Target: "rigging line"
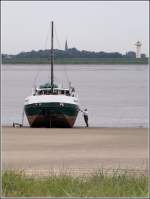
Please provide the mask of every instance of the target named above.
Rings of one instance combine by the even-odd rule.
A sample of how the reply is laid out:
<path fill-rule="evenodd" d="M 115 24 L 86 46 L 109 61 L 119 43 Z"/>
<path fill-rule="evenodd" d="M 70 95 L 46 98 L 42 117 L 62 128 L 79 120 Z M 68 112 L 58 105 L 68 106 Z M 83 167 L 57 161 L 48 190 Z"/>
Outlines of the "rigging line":
<path fill-rule="evenodd" d="M 56 38 L 59 48 L 62 50 L 62 47 L 60 41 L 59 41 L 56 29 L 55 25 L 54 27 L 54 32 L 56 36 L 55 38 Z"/>
<path fill-rule="evenodd" d="M 68 84 L 70 81 L 66 68 L 66 65 L 64 65 L 64 71 L 67 78 Z"/>
<path fill-rule="evenodd" d="M 45 51 L 47 48 L 48 41 L 50 33 L 50 23 L 48 26 L 48 30 L 46 36 L 44 46 Z"/>
<path fill-rule="evenodd" d="M 60 49 L 62 50 L 62 47 L 60 41 L 59 41 L 56 29 L 55 25 L 54 28 L 54 30 L 56 37 L 57 42 Z M 64 64 L 63 63 L 64 72 L 66 76 L 68 84 L 69 82 L 70 84 L 70 80 L 66 69 L 66 65 Z"/>
<path fill-rule="evenodd" d="M 40 69 L 39 71 L 39 66 L 37 66 L 36 73 L 36 74 L 33 81 L 33 87 L 36 88 L 37 79 L 39 75 Z"/>
<path fill-rule="evenodd" d="M 50 47 L 47 47 L 48 42 L 51 29 L 51 24 L 48 25 L 48 30 L 46 36 L 45 42 L 44 49 L 49 51 L 50 54 L 51 52 L 51 51 Z M 47 73 L 48 82 L 49 80 L 50 82 L 51 77 L 50 73 Z M 51 70 L 51 66 L 50 63 L 48 64 L 49 72 Z M 49 54 L 48 61 L 50 61 L 50 56 Z"/>
<path fill-rule="evenodd" d="M 47 46 L 49 35 L 50 29 L 50 25 L 48 25 L 48 30 L 46 36 L 46 38 L 44 44 L 44 50 L 48 49 L 47 48 Z M 35 77 L 33 82 L 33 86 L 36 87 L 37 78 L 38 78 L 40 70 L 38 66 L 36 73 L 37 72 L 36 76 Z M 49 78 L 49 77 L 48 76 L 48 78 Z"/>
<path fill-rule="evenodd" d="M 23 127 L 24 119 L 24 108 L 23 106 L 22 117 L 22 121 L 21 122 L 23 123 L 21 123 Z"/>
<path fill-rule="evenodd" d="M 33 80 L 33 87 L 36 88 L 36 85 L 37 81 L 40 71 L 40 65 L 38 65 L 36 69 L 36 74 Z"/>

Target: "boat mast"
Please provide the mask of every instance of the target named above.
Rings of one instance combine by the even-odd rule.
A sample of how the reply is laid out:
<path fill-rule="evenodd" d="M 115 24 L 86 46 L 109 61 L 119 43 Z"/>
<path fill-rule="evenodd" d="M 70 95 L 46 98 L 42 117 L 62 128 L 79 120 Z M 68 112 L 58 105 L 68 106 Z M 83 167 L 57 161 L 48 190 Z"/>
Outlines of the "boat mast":
<path fill-rule="evenodd" d="M 54 35 L 53 32 L 53 20 L 51 23 L 51 92 L 53 93 L 54 84 L 54 80 L 53 69 L 54 58 L 53 45 L 53 39 Z"/>

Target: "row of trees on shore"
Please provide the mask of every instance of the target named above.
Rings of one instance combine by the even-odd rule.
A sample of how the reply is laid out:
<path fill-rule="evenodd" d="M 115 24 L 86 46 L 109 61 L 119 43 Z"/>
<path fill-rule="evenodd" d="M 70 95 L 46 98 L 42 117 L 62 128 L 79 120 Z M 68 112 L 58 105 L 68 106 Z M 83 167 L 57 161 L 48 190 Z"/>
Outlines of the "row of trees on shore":
<path fill-rule="evenodd" d="M 64 50 L 54 49 L 54 57 L 59 59 L 64 58 L 136 58 L 136 53 L 132 51 L 126 53 L 125 55 L 118 52 L 102 52 L 104 51 L 99 52 L 89 51 L 83 50 L 81 51 L 75 48 L 70 48 L 66 50 Z M 4 54 L 2 56 L 3 59 L 9 59 L 16 58 L 14 59 L 21 58 L 42 58 L 49 59 L 50 57 L 50 50 L 39 50 L 37 51 L 33 50 L 29 52 L 22 52 L 18 54 L 14 55 L 10 55 Z M 147 57 L 143 53 L 141 57 L 143 58 Z"/>

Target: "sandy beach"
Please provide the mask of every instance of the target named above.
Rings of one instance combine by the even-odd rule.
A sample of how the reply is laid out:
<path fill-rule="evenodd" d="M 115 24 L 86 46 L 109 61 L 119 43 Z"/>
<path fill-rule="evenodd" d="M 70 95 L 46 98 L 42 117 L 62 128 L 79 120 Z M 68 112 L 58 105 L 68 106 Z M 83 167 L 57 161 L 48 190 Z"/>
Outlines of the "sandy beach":
<path fill-rule="evenodd" d="M 51 170 L 68 170 L 75 173 L 88 173 L 94 170 L 101 169 L 101 168 L 111 170 L 119 168 L 122 169 L 136 170 L 140 172 L 147 170 L 148 158 L 148 129 L 144 128 L 78 128 L 68 129 L 28 128 L 22 128 L 2 127 L 2 170 L 11 169 L 17 169 L 26 171 L 28 173 L 45 173 Z"/>

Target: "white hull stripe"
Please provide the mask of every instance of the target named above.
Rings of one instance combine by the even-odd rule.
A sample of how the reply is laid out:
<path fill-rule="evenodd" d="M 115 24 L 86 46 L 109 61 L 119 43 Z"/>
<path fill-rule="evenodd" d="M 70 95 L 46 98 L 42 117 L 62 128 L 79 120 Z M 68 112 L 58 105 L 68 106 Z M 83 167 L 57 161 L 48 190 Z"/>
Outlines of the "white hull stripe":
<path fill-rule="evenodd" d="M 25 101 L 24 105 L 27 105 L 37 103 L 65 103 L 74 104 L 78 105 L 78 99 L 75 97 L 68 96 L 62 95 L 39 95 L 35 96 L 31 96 L 26 98 Z"/>

